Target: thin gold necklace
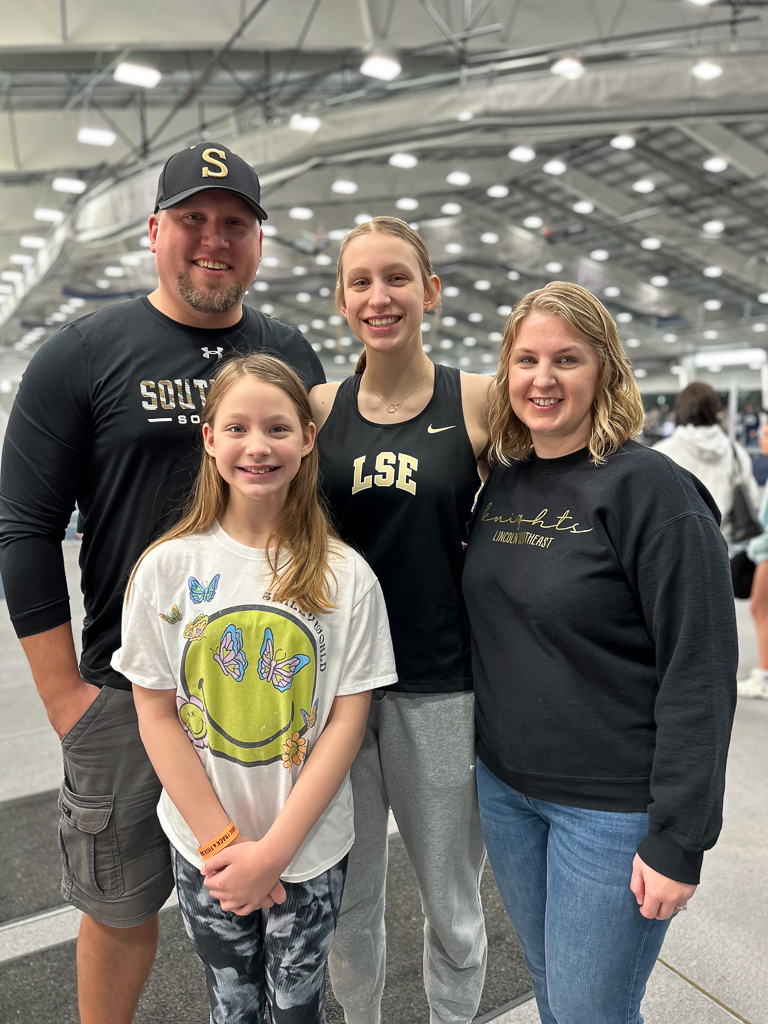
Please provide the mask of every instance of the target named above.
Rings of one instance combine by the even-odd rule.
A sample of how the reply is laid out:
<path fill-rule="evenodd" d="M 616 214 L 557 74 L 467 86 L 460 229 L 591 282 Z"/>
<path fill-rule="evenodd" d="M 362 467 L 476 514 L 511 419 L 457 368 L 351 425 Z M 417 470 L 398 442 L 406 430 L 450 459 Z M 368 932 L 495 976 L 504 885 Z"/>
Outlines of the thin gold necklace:
<path fill-rule="evenodd" d="M 376 391 L 363 374 L 363 379 L 369 388 L 384 404 L 388 413 L 395 414 L 411 394 L 413 394 L 425 379 L 429 371 L 427 371 L 417 383 L 399 403 L 387 403 L 385 399 Z"/>

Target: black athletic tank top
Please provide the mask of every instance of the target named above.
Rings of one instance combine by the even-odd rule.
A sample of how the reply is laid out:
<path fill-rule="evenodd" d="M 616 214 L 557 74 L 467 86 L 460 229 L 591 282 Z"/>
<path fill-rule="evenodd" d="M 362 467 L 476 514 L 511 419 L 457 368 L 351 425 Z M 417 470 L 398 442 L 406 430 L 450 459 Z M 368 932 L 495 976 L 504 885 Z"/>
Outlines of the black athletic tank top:
<path fill-rule="evenodd" d="M 433 397 L 421 413 L 408 421 L 380 424 L 365 420 L 357 408 L 361 374 L 347 379 L 340 385 L 330 414 L 318 435 L 321 487 L 340 537 L 359 550 L 378 576 L 387 606 L 399 680 L 391 689 L 400 692 L 437 693 L 472 689 L 469 625 L 461 590 L 464 530 L 480 482 L 474 452 L 464 423 L 459 370 L 436 365 Z"/>

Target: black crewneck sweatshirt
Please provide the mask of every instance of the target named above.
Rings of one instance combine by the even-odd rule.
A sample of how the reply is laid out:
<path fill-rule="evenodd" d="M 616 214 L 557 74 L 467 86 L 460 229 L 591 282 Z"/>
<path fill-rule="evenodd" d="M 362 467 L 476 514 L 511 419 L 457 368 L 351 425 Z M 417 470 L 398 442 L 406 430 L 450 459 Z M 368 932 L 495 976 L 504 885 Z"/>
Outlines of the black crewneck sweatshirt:
<path fill-rule="evenodd" d="M 713 846 L 720 831 L 726 757 L 735 703 L 737 639 L 727 551 L 718 526 L 719 513 L 704 486 L 664 456 L 632 441 L 596 466 L 585 449 L 555 460 L 536 457 L 495 468 L 477 503 L 464 572 L 464 591 L 472 628 L 479 758 L 497 777 L 529 797 L 578 807 L 621 812 L 649 811 L 649 832 L 637 849 L 646 864 L 680 882 L 698 883 L 703 851 Z"/>
<path fill-rule="evenodd" d="M 71 323 L 41 346 L 24 373 L 6 431 L 0 480 L 0 567 L 12 624 L 20 638 L 47 631 L 70 620 L 70 610 L 61 543 L 76 501 L 82 513 L 84 534 L 80 560 L 86 614 L 80 673 L 88 682 L 130 690 L 130 682 L 110 666 L 111 655 L 120 645 L 121 602 L 130 571 L 143 550 L 179 519 L 198 468 L 202 449 L 200 419 L 207 391 L 221 359 L 258 351 L 277 356 L 296 370 L 308 389 L 325 379 L 319 359 L 299 331 L 246 306 L 239 322 L 230 328 L 204 329 L 180 324 L 157 310 L 145 296 L 101 310 Z"/>

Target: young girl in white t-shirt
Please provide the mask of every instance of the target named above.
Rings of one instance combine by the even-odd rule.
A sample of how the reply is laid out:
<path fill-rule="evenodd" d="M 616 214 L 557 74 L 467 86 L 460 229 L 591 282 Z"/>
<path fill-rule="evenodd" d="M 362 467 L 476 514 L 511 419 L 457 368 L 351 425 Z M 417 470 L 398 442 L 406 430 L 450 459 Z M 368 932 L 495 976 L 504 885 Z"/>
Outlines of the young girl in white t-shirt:
<path fill-rule="evenodd" d="M 112 665 L 132 681 L 142 740 L 164 788 L 157 812 L 170 842 L 180 904 L 188 933 L 206 969 L 212 1023 L 262 1024 L 267 1002 L 275 1024 L 320 1024 L 323 1017 L 325 966 L 341 901 L 348 852 L 354 840 L 352 798 L 348 772 L 364 734 L 371 689 L 394 684 L 396 676 L 386 612 L 378 582 L 363 559 L 333 536 L 318 502 L 315 430 L 305 389 L 294 372 L 272 356 L 254 355 L 225 363 L 210 390 L 203 415 L 204 456 L 190 509 L 182 521 L 142 555 L 129 585 L 123 613 L 122 642 Z"/>

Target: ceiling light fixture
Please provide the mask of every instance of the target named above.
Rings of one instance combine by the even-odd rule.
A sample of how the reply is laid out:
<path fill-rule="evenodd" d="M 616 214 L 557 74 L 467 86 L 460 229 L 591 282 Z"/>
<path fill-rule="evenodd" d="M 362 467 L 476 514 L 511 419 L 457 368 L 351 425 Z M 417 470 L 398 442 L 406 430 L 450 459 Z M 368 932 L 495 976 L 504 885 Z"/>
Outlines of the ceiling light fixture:
<path fill-rule="evenodd" d="M 574 80 L 582 76 L 586 70 L 581 62 L 575 58 L 569 57 L 564 57 L 554 63 L 550 68 L 551 73 L 571 80 Z"/>
<path fill-rule="evenodd" d="M 335 193 L 345 195 L 350 195 L 355 194 L 358 190 L 358 184 L 352 181 L 343 179 L 340 179 L 333 182 L 330 189 Z"/>
<path fill-rule="evenodd" d="M 647 250 L 658 250 L 662 245 L 661 240 L 655 237 L 648 237 L 641 240 L 640 245 Z"/>
<path fill-rule="evenodd" d="M 42 208 L 36 208 L 33 214 L 34 219 L 41 222 L 58 224 L 64 219 L 64 215 L 61 211 L 57 210 Z"/>
<path fill-rule="evenodd" d="M 723 68 L 719 65 L 709 61 L 701 61 L 691 69 L 691 73 L 697 78 L 704 81 L 711 81 L 721 76 L 723 72 Z"/>
<path fill-rule="evenodd" d="M 81 194 L 87 189 L 87 183 L 79 179 L 74 178 L 56 177 L 51 184 L 54 191 L 72 194 Z"/>
<path fill-rule="evenodd" d="M 620 288 L 616 286 L 609 286 L 604 289 L 604 295 L 609 298 L 616 298 L 620 296 L 621 292 Z"/>
<path fill-rule="evenodd" d="M 483 318 L 483 314 L 479 312 L 471 312 L 468 316 L 468 320 L 473 323 L 477 323 L 482 322 Z"/>
<path fill-rule="evenodd" d="M 414 154 L 403 152 L 396 152 L 389 156 L 388 163 L 392 166 L 403 169 L 411 169 L 418 164 L 418 159 Z"/>
<path fill-rule="evenodd" d="M 632 185 L 632 189 L 637 192 L 643 194 L 647 194 L 655 190 L 655 183 L 649 179 L 641 179 L 636 181 Z"/>
<path fill-rule="evenodd" d="M 449 285 L 442 289 L 442 293 L 445 297 L 452 298 L 458 297 L 460 293 L 460 289 L 455 286 Z"/>
<path fill-rule="evenodd" d="M 491 289 L 492 285 L 490 281 L 485 279 L 481 279 L 474 282 L 474 289 L 481 291 L 487 291 Z"/>
<path fill-rule="evenodd" d="M 398 209 L 408 211 L 412 211 L 417 209 L 419 205 L 419 201 L 415 198 L 409 197 L 402 197 L 397 200 L 395 204 Z"/>
<path fill-rule="evenodd" d="M 670 343 L 668 344 L 674 343 L 678 340 L 678 336 L 673 333 L 666 333 L 662 336 L 662 340 L 666 343 Z"/>
<path fill-rule="evenodd" d="M 362 212 L 355 216 L 354 220 L 356 225 L 358 225 L 369 222 L 373 219 L 372 215 L 366 212 Z"/>
<path fill-rule="evenodd" d="M 752 330 L 757 333 L 762 333 L 768 331 L 768 323 L 762 322 L 756 322 L 751 325 Z"/>
<path fill-rule="evenodd" d="M 718 234 L 724 231 L 724 222 L 717 220 L 713 220 L 706 222 L 703 226 L 703 230 L 709 234 Z"/>
<path fill-rule="evenodd" d="M 608 259 L 610 254 L 607 250 L 598 248 L 591 251 L 589 255 L 591 259 L 598 261 L 604 261 Z"/>
<path fill-rule="evenodd" d="M 3 271 L 0 275 L 0 280 L 11 283 L 16 283 L 21 282 L 25 279 L 23 273 L 19 271 Z"/>
<path fill-rule="evenodd" d="M 460 122 L 466 122 L 470 121 L 474 119 L 474 113 L 468 110 L 464 110 L 457 115 L 457 120 Z"/>
<path fill-rule="evenodd" d="M 495 244 L 499 242 L 499 235 L 494 232 L 485 232 L 481 234 L 480 239 L 484 244 Z"/>
<path fill-rule="evenodd" d="M 265 237 L 273 237 L 278 234 L 278 230 L 276 226 L 271 224 L 263 224 L 262 227 L 262 231 Z"/>
<path fill-rule="evenodd" d="M 614 148 L 620 150 L 629 150 L 635 147 L 636 141 L 632 136 L 625 134 L 620 134 L 610 139 L 610 145 Z"/>
<path fill-rule="evenodd" d="M 729 164 L 727 160 L 721 156 L 712 156 L 703 162 L 704 169 L 712 173 L 719 173 L 724 171 L 728 168 Z"/>
<path fill-rule="evenodd" d="M 134 64 L 129 62 L 121 62 L 115 69 L 113 75 L 115 81 L 150 89 L 155 88 L 159 82 L 162 76 L 161 72 L 152 67 Z"/>
<path fill-rule="evenodd" d="M 758 301 L 763 304 L 768 304 L 768 292 L 765 292 L 758 295 Z"/>
<path fill-rule="evenodd" d="M 583 215 L 591 214 L 594 210 L 594 204 L 588 200 L 580 200 L 572 205 L 573 212 Z"/>
<path fill-rule="evenodd" d="M 104 276 L 111 278 L 119 278 L 125 276 L 125 269 L 121 266 L 108 266 L 104 268 Z"/>
<path fill-rule="evenodd" d="M 11 254 L 9 257 L 9 262 L 14 265 L 23 266 L 28 266 L 34 264 L 35 258 L 28 254 Z"/>
<path fill-rule="evenodd" d="M 455 326 L 457 321 L 455 317 L 448 315 L 450 316 L 444 316 L 441 321 L 442 325 L 447 327 L 451 327 Z"/>
<path fill-rule="evenodd" d="M 448 216 L 456 216 L 462 212 L 462 208 L 459 203 L 447 202 L 441 206 L 441 212 Z"/>
<path fill-rule="evenodd" d="M 527 216 L 523 221 L 523 226 L 531 230 L 535 230 L 540 229 L 543 225 L 543 219 L 536 215 Z"/>
<path fill-rule="evenodd" d="M 372 78 L 384 81 L 391 81 L 398 77 L 402 71 L 402 66 L 394 57 L 388 54 L 376 54 L 372 53 L 364 60 L 359 69 L 362 74 Z"/>
<path fill-rule="evenodd" d="M 295 276 L 305 276 L 307 273 L 307 268 L 301 265 L 297 265 L 292 268 L 292 274 Z"/>
<path fill-rule="evenodd" d="M 520 280 L 520 274 L 515 270 L 510 270 L 507 274 L 507 279 L 514 282 Z"/>
<path fill-rule="evenodd" d="M 468 185 L 471 181 L 471 175 L 465 171 L 459 170 L 455 170 L 446 175 L 446 182 L 457 187 L 462 187 Z"/>
<path fill-rule="evenodd" d="M 503 317 L 508 317 L 512 312 L 512 306 L 504 304 L 497 307 L 497 314 Z"/>
<path fill-rule="evenodd" d="M 95 282 L 96 287 L 103 290 L 110 288 L 110 281 L 106 279 L 97 279 Z"/>
<path fill-rule="evenodd" d="M 567 169 L 567 166 L 561 159 L 555 158 L 550 160 L 543 165 L 542 169 L 545 173 L 553 175 L 559 175 L 564 173 Z"/>
<path fill-rule="evenodd" d="M 643 368 L 638 368 L 633 370 L 634 374 L 636 378 L 645 378 L 647 375 L 647 370 Z"/>
<path fill-rule="evenodd" d="M 627 323 L 632 322 L 633 318 L 633 313 L 626 311 L 621 311 L 616 316 L 616 323 Z"/>
<path fill-rule="evenodd" d="M 107 129 L 87 127 L 82 127 L 78 130 L 77 137 L 77 141 L 84 144 L 106 147 L 111 147 L 115 142 L 117 138 L 116 133 Z"/>
<path fill-rule="evenodd" d="M 636 348 L 641 346 L 641 341 L 637 338 L 629 338 L 625 343 L 626 346 L 630 348 Z"/>
<path fill-rule="evenodd" d="M 303 303 L 307 303 L 311 301 L 311 294 L 307 292 L 300 292 L 296 294 L 296 301 Z"/>
<path fill-rule="evenodd" d="M 305 207 L 297 206 L 289 209 L 288 214 L 292 219 L 303 220 L 307 220 L 313 218 L 313 211 Z"/>
<path fill-rule="evenodd" d="M 450 254 L 456 255 L 460 254 L 463 250 L 461 244 L 457 243 L 447 243 L 445 246 L 445 251 Z"/>
<path fill-rule="evenodd" d="M 712 329 L 704 330 L 702 335 L 705 340 L 712 341 L 719 339 L 719 331 Z"/>
<path fill-rule="evenodd" d="M 323 253 L 319 253 L 315 258 L 315 264 L 322 266 L 330 266 L 333 262 L 333 258 L 329 254 Z"/>
<path fill-rule="evenodd" d="M 289 122 L 289 127 L 294 130 L 304 132 L 313 133 L 319 130 L 322 124 L 321 119 L 314 115 L 305 115 L 297 112 L 291 115 Z"/>
<path fill-rule="evenodd" d="M 719 311 L 722 307 L 722 302 L 718 299 L 706 299 L 703 304 L 704 308 L 709 311 Z"/>
<path fill-rule="evenodd" d="M 662 288 L 667 286 L 669 282 L 669 278 L 664 275 L 654 275 L 650 280 L 650 284 L 657 288 Z"/>
<path fill-rule="evenodd" d="M 36 236 L 22 236 L 19 243 L 22 248 L 42 249 L 46 244 L 44 238 Z"/>
<path fill-rule="evenodd" d="M 563 264 L 558 261 L 550 261 L 545 264 L 545 268 L 544 268 L 547 273 L 557 274 L 562 272 L 563 268 Z"/>
<path fill-rule="evenodd" d="M 505 198 L 509 193 L 509 188 L 502 184 L 490 186 L 487 190 L 487 195 L 492 198 Z"/>
<path fill-rule="evenodd" d="M 528 146 L 522 145 L 518 145 L 509 151 L 508 156 L 511 159 L 518 162 L 529 162 L 535 159 L 536 153 L 534 149 Z"/>
<path fill-rule="evenodd" d="M 722 267 L 715 265 L 704 267 L 702 272 L 705 277 L 712 278 L 717 278 L 723 275 L 723 271 Z"/>
<path fill-rule="evenodd" d="M 694 354 L 694 365 L 701 367 L 711 367 L 713 363 L 718 366 L 750 365 L 754 364 L 761 365 L 766 362 L 766 351 L 762 349 L 746 349 L 740 349 L 709 351 L 702 351 Z"/>

